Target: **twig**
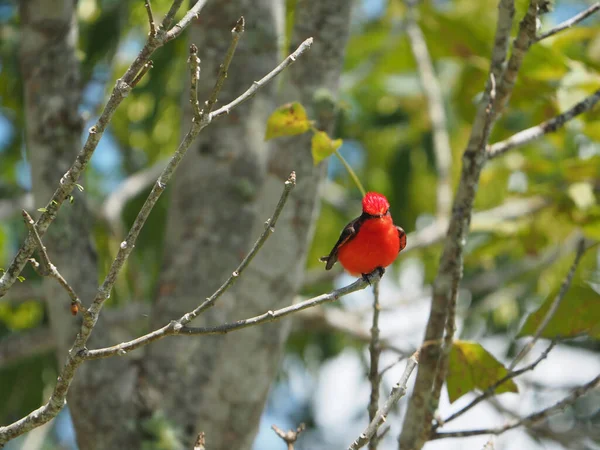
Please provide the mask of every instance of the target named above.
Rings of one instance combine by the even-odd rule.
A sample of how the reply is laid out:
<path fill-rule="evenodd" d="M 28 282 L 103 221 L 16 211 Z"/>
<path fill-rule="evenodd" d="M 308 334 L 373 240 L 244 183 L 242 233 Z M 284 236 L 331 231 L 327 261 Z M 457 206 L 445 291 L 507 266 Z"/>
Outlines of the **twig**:
<path fill-rule="evenodd" d="M 78 310 L 81 310 L 84 314 L 86 310 L 82 304 L 78 296 L 74 290 L 59 272 L 55 265 L 50 260 L 46 249 L 36 228 L 35 223 L 29 214 L 24 210 L 21 211 L 26 225 L 29 231 L 33 236 L 39 251 L 40 258 L 42 262 L 41 269 L 33 259 L 29 259 L 32 261 L 32 265 L 41 276 L 50 276 L 56 279 L 59 283 L 67 292 L 71 300 L 72 304 L 76 305 Z"/>
<path fill-rule="evenodd" d="M 127 202 L 151 187 L 157 178 L 162 172 L 168 162 L 167 160 L 160 160 L 152 166 L 139 171 L 131 175 L 127 178 L 107 197 L 102 206 L 102 217 L 107 220 L 113 232 L 120 231 L 121 225 L 120 217 Z"/>
<path fill-rule="evenodd" d="M 554 35 L 582 21 L 600 9 L 600 2 L 597 2 L 585 10 L 581 12 L 569 19 L 564 21 L 558 25 L 536 37 L 533 42 L 538 42 L 549 37 Z"/>
<path fill-rule="evenodd" d="M 505 140 L 488 146 L 487 152 L 490 159 L 501 155 L 514 148 L 522 146 L 547 134 L 556 131 L 577 116 L 593 108 L 600 99 L 600 89 L 576 104 L 571 108 L 563 113 L 551 119 L 540 124 L 517 133 Z"/>
<path fill-rule="evenodd" d="M 193 114 L 192 120 L 195 122 L 200 122 L 201 117 L 200 104 L 198 98 L 198 83 L 200 76 L 200 60 L 198 57 L 198 48 L 192 43 L 189 50 L 190 55 L 188 60 L 190 67 L 191 80 L 190 97 L 190 102 L 192 106 Z"/>
<path fill-rule="evenodd" d="M 381 351 L 380 341 L 379 318 L 380 309 L 379 296 L 379 282 L 373 283 L 373 314 L 371 332 L 371 338 L 369 347 L 370 357 L 370 366 L 369 379 L 371 386 L 370 402 L 368 406 L 369 422 L 372 422 L 376 415 L 379 405 L 379 394 L 381 378 L 379 371 L 379 362 Z M 377 450 L 378 441 L 376 438 L 369 441 L 369 450 Z"/>
<path fill-rule="evenodd" d="M 511 371 L 491 386 L 462 408 L 441 421 L 433 427 L 435 429 L 444 425 L 461 416 L 478 404 L 494 395 L 494 394 L 498 387 L 510 380 L 517 377 L 526 372 L 534 370 L 540 362 L 544 360 L 555 346 L 555 342 L 553 340 L 550 345 L 546 349 L 534 362 L 516 371 Z"/>
<path fill-rule="evenodd" d="M 308 308 L 335 301 L 344 296 L 365 288 L 370 284 L 361 278 L 349 285 L 286 307 L 274 311 L 270 311 L 254 317 L 211 327 L 187 327 L 182 325 L 183 322 L 188 322 L 192 313 L 188 313 L 175 321 L 171 321 L 168 325 L 133 340 L 110 347 L 86 351 L 84 355 L 85 359 L 97 359 L 116 355 L 124 355 L 128 352 L 149 344 L 154 341 L 172 335 L 207 335 L 224 334 L 241 329 L 274 321 Z M 379 275 L 375 272 L 370 281 L 378 280 Z M 199 306 L 195 311 L 207 303 L 212 297 Z"/>
<path fill-rule="evenodd" d="M 131 83 L 131 88 L 133 88 L 137 86 L 137 85 L 149 70 L 153 68 L 153 63 L 151 60 L 147 61 Z"/>
<path fill-rule="evenodd" d="M 155 36 L 156 38 L 156 26 L 151 6 L 150 0 L 145 0 L 144 3 L 148 16 L 150 32 L 150 36 L 154 38 Z"/>
<path fill-rule="evenodd" d="M 260 80 L 253 83 L 251 87 L 244 92 L 244 93 L 228 104 L 210 113 L 208 122 L 223 115 L 227 115 L 235 107 L 251 98 L 263 85 L 269 82 L 278 75 L 287 67 L 293 63 L 304 53 L 310 48 L 313 42 L 313 38 L 310 37 L 301 43 L 299 47 L 291 54 L 278 66 Z"/>
<path fill-rule="evenodd" d="M 210 114 L 217 100 L 227 75 L 229 67 L 235 53 L 239 40 L 245 29 L 245 21 L 243 16 L 239 18 L 231 32 L 232 33 L 232 37 L 230 45 L 227 51 L 223 62 L 220 66 L 215 85 L 201 113 L 201 118 L 209 114 Z"/>
<path fill-rule="evenodd" d="M 168 30 L 174 18 L 181 6 L 184 0 L 174 0 L 169 10 L 162 21 L 161 26 L 162 31 Z M 196 3 L 202 3 L 201 1 Z M 194 6 L 192 9 L 196 7 Z"/>
<path fill-rule="evenodd" d="M 427 100 L 429 115 L 431 122 L 438 180 L 437 181 L 437 217 L 447 218 L 449 214 L 452 201 L 452 191 L 450 173 L 452 154 L 442 93 L 438 79 L 435 72 L 423 33 L 415 17 L 410 17 L 407 21 L 406 31 L 409 38 L 411 49 L 417 64 L 421 85 Z M 414 16 L 414 10 L 412 7 L 409 15 Z"/>
<path fill-rule="evenodd" d="M 194 445 L 194 449 L 192 450 L 205 450 L 205 434 L 204 432 L 200 432 L 197 437 Z"/>
<path fill-rule="evenodd" d="M 536 23 L 538 16 L 538 4 L 539 0 L 529 0 L 529 5 L 526 13 L 519 26 L 518 34 L 513 43 L 512 52 L 505 70 L 501 79 L 497 78 L 498 86 L 498 90 L 497 97 L 494 104 L 494 117 L 502 112 L 508 101 L 514 87 L 517 77 L 519 71 L 525 56 L 530 47 L 534 42 L 536 34 Z"/>
<path fill-rule="evenodd" d="M 155 50 L 162 46 L 168 41 L 178 36 L 191 21 L 192 17 L 196 17 L 204 2 L 199 0 L 179 23 L 177 30 L 171 30 L 167 33 L 157 33 L 155 37 L 149 36 L 145 44 L 133 62 L 122 77 L 117 80 L 109 98 L 102 112 L 95 125 L 91 127 L 83 147 L 77 156 L 73 164 L 61 178 L 58 187 L 47 204 L 45 210 L 35 224 L 40 236 L 43 236 L 48 228 L 55 219 L 59 210 L 64 202 L 69 196 L 75 187 L 79 178 L 89 162 L 117 108 L 128 95 L 132 88 L 132 84 Z M 4 296 L 17 279 L 34 250 L 36 245 L 32 235 L 30 235 L 21 246 L 10 265 L 0 279 L 0 297 Z M 181 4 L 183 0 L 176 0 L 171 8 Z M 165 26 L 170 11 L 161 27 Z"/>
<path fill-rule="evenodd" d="M 497 428 L 468 430 L 437 433 L 432 435 L 431 440 L 455 437 L 465 437 L 486 434 L 498 435 L 520 426 L 531 426 L 544 419 L 561 411 L 566 407 L 574 404 L 576 400 L 588 392 L 600 386 L 600 375 L 588 383 L 576 389 L 569 395 L 554 405 L 535 413 Z"/>
<path fill-rule="evenodd" d="M 285 442 L 286 442 L 288 450 L 294 450 L 294 444 L 300 435 L 306 428 L 305 424 L 301 423 L 296 430 L 290 430 L 286 432 L 282 430 L 274 424 L 271 427 L 276 434 Z"/>
<path fill-rule="evenodd" d="M 168 42 L 178 37 L 190 24 L 193 20 L 199 18 L 199 13 L 203 7 L 204 7 L 208 0 L 197 0 L 193 7 L 187 12 L 181 20 L 168 31 L 166 35 L 165 42 Z M 181 0 L 178 0 L 179 5 L 181 4 Z M 164 21 L 162 26 L 166 29 L 164 26 Z"/>
<path fill-rule="evenodd" d="M 200 124 L 194 123 L 154 186 L 147 200 L 142 207 L 125 241 L 121 243 L 119 251 L 96 297 L 84 318 L 81 328 L 67 356 L 67 360 L 62 369 L 50 398 L 47 403 L 13 423 L 0 428 L 0 446 L 12 439 L 47 422 L 56 416 L 64 406 L 67 393 L 77 369 L 83 362 L 87 352 L 85 347 L 94 327 L 103 303 L 108 297 L 117 275 L 133 248 L 134 243 L 147 217 L 185 153 L 201 130 L 209 124 L 212 117 L 220 117 L 213 112 Z M 99 137 L 91 138 L 100 132 L 93 127 L 88 140 L 90 147 L 86 144 L 73 166 L 76 170 L 76 177 L 72 177 L 72 172 L 67 172 L 53 198 L 62 192 L 63 198 L 59 198 L 60 202 L 64 201 L 64 196 L 74 188 L 77 178 L 91 157 L 91 152 L 97 145 Z M 21 259 L 29 257 L 35 245 L 33 237 L 27 239 L 8 270 L 0 280 L 0 297 L 13 284 L 21 270 Z M 308 49 L 307 40 L 303 45 L 260 81 L 230 104 L 231 109 L 249 98 L 248 91 L 254 92 L 270 81 Z M 122 98 L 122 80 L 119 80 L 99 121 L 103 131 Z M 134 77 L 153 50 L 158 46 L 158 37 L 145 46 L 127 72 L 124 78 L 129 76 Z M 36 225 L 39 232 L 41 223 L 44 231 L 54 219 L 59 203 L 55 204 L 51 202 L 47 207 L 51 208 L 43 214 Z M 82 153 L 87 160 L 82 166 Z M 65 190 L 68 183 L 69 189 L 67 193 Z M 199 1 L 193 8 L 198 7 Z"/>
<path fill-rule="evenodd" d="M 497 98 L 496 87 L 495 62 L 504 60 L 506 33 L 510 33 L 510 25 L 502 21 L 512 22 L 514 7 L 513 0 L 499 0 L 499 19 L 497 23 L 494 46 L 488 80 L 483 96 L 479 104 L 472 128 L 470 137 L 462 158 L 461 176 L 455 196 L 444 247 L 433 287 L 432 304 L 424 338 L 425 345 L 421 348 L 420 365 L 399 440 L 399 448 L 414 449 L 421 449 L 429 436 L 434 412 L 437 406 L 447 366 L 447 361 L 453 335 L 458 288 L 463 272 L 463 252 L 470 224 L 474 202 L 481 171 L 486 160 L 485 151 L 495 116 L 493 105 Z M 447 338 L 442 342 L 445 332 Z"/>
<path fill-rule="evenodd" d="M 363 432 L 352 444 L 349 448 L 349 450 L 358 450 L 368 443 L 375 435 L 378 429 L 385 421 L 389 413 L 396 403 L 406 394 L 408 381 L 414 369 L 418 365 L 419 359 L 419 351 L 417 351 L 409 358 L 405 370 L 397 384 L 393 386 L 391 393 L 385 403 L 376 413 L 375 417 Z"/>
<path fill-rule="evenodd" d="M 550 321 L 556 313 L 563 299 L 568 291 L 577 268 L 586 248 L 586 243 L 584 238 L 581 238 L 577 247 L 575 259 L 568 273 L 565 278 L 557 295 L 553 301 L 548 311 L 534 333 L 532 340 L 528 342 L 515 357 L 509 366 L 509 370 L 512 370 L 531 350 L 540 337 Z"/>

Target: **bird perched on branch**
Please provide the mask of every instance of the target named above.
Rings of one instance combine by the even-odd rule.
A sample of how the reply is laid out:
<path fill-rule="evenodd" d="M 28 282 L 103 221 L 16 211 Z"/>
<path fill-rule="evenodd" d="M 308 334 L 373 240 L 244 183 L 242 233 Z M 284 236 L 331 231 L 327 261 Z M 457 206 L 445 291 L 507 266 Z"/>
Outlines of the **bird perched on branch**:
<path fill-rule="evenodd" d="M 374 192 L 368 192 L 362 200 L 362 214 L 357 218 L 351 221 L 343 230 L 340 237 L 328 256 L 321 257 L 321 261 L 326 262 L 326 270 L 330 270 L 338 260 L 347 272 L 355 276 L 361 276 L 368 281 L 368 275 L 378 269 L 383 276 L 384 268 L 393 263 L 400 251 L 406 247 L 406 234 L 401 227 L 394 225 L 389 209 L 389 203 L 384 195 Z"/>

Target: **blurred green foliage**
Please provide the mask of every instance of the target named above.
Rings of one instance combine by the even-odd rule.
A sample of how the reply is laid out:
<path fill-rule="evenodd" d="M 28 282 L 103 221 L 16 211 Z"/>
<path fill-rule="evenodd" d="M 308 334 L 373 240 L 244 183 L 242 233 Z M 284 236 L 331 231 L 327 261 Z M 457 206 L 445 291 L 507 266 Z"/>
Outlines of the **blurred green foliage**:
<path fill-rule="evenodd" d="M 333 137 L 345 139 L 340 151 L 352 164 L 367 190 L 381 191 L 389 198 L 394 221 L 410 233 L 431 222 L 436 212 L 436 165 L 427 105 L 403 25 L 406 8 L 401 0 L 390 0 L 381 16 L 356 15 L 348 45 L 338 111 L 339 121 Z M 465 285 L 482 274 L 502 273 L 525 262 L 536 262 L 552 248 L 563 247 L 577 229 L 591 239 L 600 239 L 600 107 L 568 123 L 564 129 L 489 162 L 483 172 L 474 208 L 479 211 L 496 207 L 512 199 L 543 195 L 550 204 L 537 212 L 473 234 L 465 259 Z M 186 39 L 175 39 L 155 54 L 154 67 L 118 109 L 84 182 L 86 198 L 99 216 L 93 233 L 99 259 L 99 278 L 106 272 L 122 238 L 122 230 L 113 230 L 103 218 L 101 204 L 119 181 L 166 158 L 174 151 L 180 138 L 182 101 L 186 67 Z M 419 8 L 420 20 L 442 89 L 452 148 L 452 183 L 455 188 L 460 174 L 461 155 L 467 141 L 478 97 L 484 86 L 495 30 L 496 0 L 455 0 L 451 1 L 423 1 Z M 525 60 L 507 112 L 495 126 L 491 143 L 551 118 L 600 87 L 600 35 L 597 16 L 581 25 L 533 46 Z M 99 114 L 107 93 L 138 52 L 147 33 L 147 15 L 142 3 L 111 0 L 79 0 L 80 56 L 84 91 L 82 110 L 92 120 Z M 573 259 L 569 252 L 503 279 L 501 283 L 470 297 L 461 337 L 468 340 L 491 334 L 516 335 L 525 316 L 553 297 Z M 23 99 L 18 60 L 18 14 L 13 6 L 0 19 L 0 202 L 14 200 L 28 191 L 27 164 L 23 156 Z M 159 273 L 168 199 L 163 197 L 148 220 L 110 301 L 113 306 L 135 300 L 150 300 Z M 330 168 L 331 181 L 344 188 L 342 202 L 323 202 L 308 260 L 308 270 L 323 270 L 317 257 L 327 254 L 345 224 L 360 212 L 360 193 L 344 169 L 332 160 Z M 0 368 L 0 386 L 27 382 L 27 400 L 0 400 L 0 423 L 38 406 L 46 380 L 40 374 L 43 367 L 54 370 L 51 356 Z M 599 268 L 596 250 L 591 250 L 578 271 L 597 283 L 577 282 L 563 303 L 566 315 L 578 312 L 597 318 L 600 305 L 597 289 Z M 0 338 L 44 324 L 48 321 L 37 298 L 17 305 L 0 303 Z M 310 346 L 318 347 L 322 358 L 334 355 L 350 343 L 348 337 L 327 333 L 296 333 L 290 339 L 290 349 L 302 354 Z M 12 216 L 0 220 L 0 266 L 6 267 L 25 234 L 17 208 Z M 410 253 L 423 263 L 426 284 L 434 280 L 442 244 Z M 123 230 L 130 226 L 145 197 L 144 192 L 128 202 L 122 214 Z M 288 38 L 294 18 L 294 0 L 288 0 L 286 19 Z M 155 15 L 167 10 L 170 0 L 152 0 Z M 584 8 L 586 1 L 560 2 L 574 13 Z M 304 291 L 321 293 L 332 285 L 326 281 Z M 28 268 L 25 283 L 39 284 L 39 278 Z M 522 16 L 527 1 L 517 0 L 517 18 Z M 552 25 L 550 14 L 543 18 L 543 30 Z M 587 345 L 600 351 L 597 343 Z"/>

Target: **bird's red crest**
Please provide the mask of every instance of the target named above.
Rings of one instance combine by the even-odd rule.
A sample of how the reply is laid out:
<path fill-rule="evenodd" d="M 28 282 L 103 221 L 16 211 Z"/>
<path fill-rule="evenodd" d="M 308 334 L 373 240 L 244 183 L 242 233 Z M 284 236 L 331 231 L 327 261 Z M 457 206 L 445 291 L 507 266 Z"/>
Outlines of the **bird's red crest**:
<path fill-rule="evenodd" d="M 363 212 L 373 216 L 382 215 L 386 214 L 390 206 L 388 201 L 384 195 L 374 192 L 368 192 L 364 197 L 362 201 Z"/>

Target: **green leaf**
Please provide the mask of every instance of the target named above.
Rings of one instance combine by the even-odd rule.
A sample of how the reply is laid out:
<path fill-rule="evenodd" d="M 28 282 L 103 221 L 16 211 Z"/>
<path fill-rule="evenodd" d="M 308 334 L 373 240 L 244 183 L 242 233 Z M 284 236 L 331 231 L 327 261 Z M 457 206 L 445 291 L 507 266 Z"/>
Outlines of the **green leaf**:
<path fill-rule="evenodd" d="M 288 136 L 292 136 L 304 133 L 309 130 L 311 126 L 311 122 L 308 118 L 304 108 L 299 102 L 294 102 L 283 105 L 276 109 L 267 120 L 267 126 L 265 140 L 269 140 L 273 138 Z"/>
<path fill-rule="evenodd" d="M 548 338 L 569 337 L 587 334 L 593 338 L 600 339 L 600 300 L 598 294 L 590 287 L 583 285 L 576 285 L 574 280 L 573 284 L 563 299 L 554 315 L 542 332 L 541 337 Z M 538 327 L 544 319 L 554 300 L 556 295 L 550 295 L 538 310 L 529 315 L 518 336 L 530 336 L 535 334 Z"/>
<path fill-rule="evenodd" d="M 449 366 L 446 380 L 448 393 L 450 402 L 453 402 L 465 394 L 476 389 L 484 391 L 508 374 L 507 369 L 478 343 L 474 342 L 457 340 L 453 344 L 449 358 Z M 514 392 L 518 392 L 518 388 L 512 380 L 508 380 L 497 388 L 494 393 Z"/>
<path fill-rule="evenodd" d="M 84 191 L 84 187 L 82 185 L 75 183 L 77 184 L 75 184 L 77 188 L 78 188 L 80 192 L 83 192 Z"/>
<path fill-rule="evenodd" d="M 43 208 L 38 208 L 37 211 L 42 212 L 47 212 L 47 209 L 42 207 Z"/>
<path fill-rule="evenodd" d="M 69 200 L 70 204 L 73 204 L 74 203 L 74 199 L 73 195 L 69 195 Z"/>
<path fill-rule="evenodd" d="M 328 136 L 326 132 L 320 131 L 313 135 L 311 147 L 314 165 L 316 165 L 334 153 L 342 144 L 342 139 L 333 140 Z"/>
<path fill-rule="evenodd" d="M 25 281 L 25 277 L 22 276 L 18 276 L 17 278 L 19 282 L 23 282 Z"/>

